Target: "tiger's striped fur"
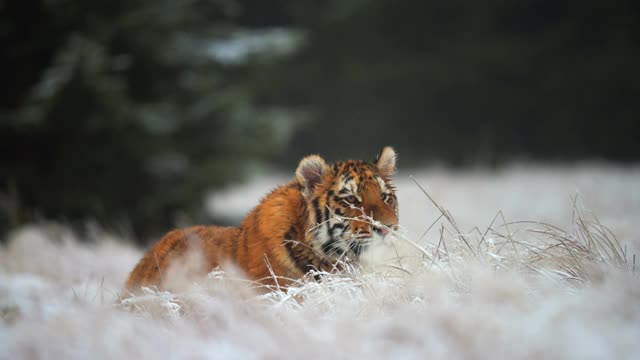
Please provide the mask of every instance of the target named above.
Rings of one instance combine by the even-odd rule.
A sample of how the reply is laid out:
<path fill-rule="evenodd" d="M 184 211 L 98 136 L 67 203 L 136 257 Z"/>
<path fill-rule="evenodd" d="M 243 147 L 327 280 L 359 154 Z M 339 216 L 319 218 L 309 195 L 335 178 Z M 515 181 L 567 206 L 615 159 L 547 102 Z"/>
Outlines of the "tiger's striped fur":
<path fill-rule="evenodd" d="M 396 155 L 392 147 L 385 147 L 373 163 L 357 160 L 340 161 L 330 166 L 319 156 L 311 155 L 301 161 L 296 171 L 296 179 L 272 191 L 248 214 L 239 227 L 199 226 L 171 231 L 156 243 L 144 256 L 130 274 L 126 287 L 131 292 L 142 286 L 154 285 L 165 288 L 163 281 L 170 266 L 183 266 L 180 262 L 190 252 L 198 254 L 202 260 L 195 272 L 205 274 L 217 267 L 232 263 L 240 269 L 251 279 L 259 281 L 267 285 L 274 285 L 273 274 L 282 278 L 280 285 L 289 283 L 286 279 L 299 279 L 312 269 L 331 271 L 336 260 L 347 257 L 356 260 L 372 241 L 378 240 L 388 235 L 390 229 L 396 229 L 398 222 L 398 205 L 391 177 L 395 171 Z"/>

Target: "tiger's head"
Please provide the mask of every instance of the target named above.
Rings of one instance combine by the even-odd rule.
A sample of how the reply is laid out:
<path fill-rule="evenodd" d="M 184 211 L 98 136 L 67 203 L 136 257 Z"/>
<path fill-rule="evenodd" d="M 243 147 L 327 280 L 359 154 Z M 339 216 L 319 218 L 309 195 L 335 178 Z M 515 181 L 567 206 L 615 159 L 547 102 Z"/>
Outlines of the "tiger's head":
<path fill-rule="evenodd" d="M 328 258 L 339 258 L 345 256 L 358 258 L 371 243 L 389 235 L 389 231 L 398 228 L 398 205 L 394 186 L 391 179 L 396 167 L 396 154 L 393 148 L 386 146 L 372 163 L 358 160 L 339 161 L 330 166 L 320 156 L 312 155 L 302 159 L 296 171 L 296 179 L 300 186 L 307 209 L 309 230 L 307 236 L 314 248 Z"/>

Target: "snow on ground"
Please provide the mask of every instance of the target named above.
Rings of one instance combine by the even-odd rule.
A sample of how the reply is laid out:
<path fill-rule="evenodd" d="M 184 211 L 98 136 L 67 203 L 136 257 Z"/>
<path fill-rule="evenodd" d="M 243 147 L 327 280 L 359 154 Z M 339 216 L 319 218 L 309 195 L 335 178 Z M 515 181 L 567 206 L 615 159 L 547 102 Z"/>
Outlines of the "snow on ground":
<path fill-rule="evenodd" d="M 640 243 L 636 224 L 640 218 L 640 167 L 626 168 L 594 164 L 566 166 L 510 166 L 499 171 L 436 169 L 400 172 L 397 177 L 402 228 L 391 243 L 382 244 L 371 252 L 366 269 L 355 267 L 346 273 L 325 275 L 320 283 L 307 279 L 292 288 L 272 292 L 254 291 L 236 274 L 210 273 L 207 279 L 185 279 L 185 288 L 175 293 L 148 290 L 145 294 L 117 301 L 124 280 L 142 252 L 106 234 L 92 235 L 98 242 L 82 243 L 61 226 L 28 226 L 10 234 L 7 246 L 0 249 L 0 359 L 30 358 L 202 358 L 225 359 L 300 358 L 549 358 L 636 358 L 640 348 L 640 286 L 634 258 Z M 288 181 L 283 176 L 264 176 L 214 195 L 208 201 L 209 209 L 224 209 L 228 217 L 239 218 L 276 184 Z M 434 205 L 408 175 L 425 188 L 440 209 Z M 399 253 L 403 261 L 390 258 Z"/>

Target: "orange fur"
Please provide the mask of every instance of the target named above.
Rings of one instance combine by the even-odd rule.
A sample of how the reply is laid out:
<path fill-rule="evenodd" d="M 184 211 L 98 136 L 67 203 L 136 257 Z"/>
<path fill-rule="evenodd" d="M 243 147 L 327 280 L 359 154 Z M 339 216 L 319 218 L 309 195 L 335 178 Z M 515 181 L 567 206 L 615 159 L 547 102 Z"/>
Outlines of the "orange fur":
<path fill-rule="evenodd" d="M 154 285 L 164 288 L 164 277 L 170 265 L 179 264 L 178 260 L 191 251 L 200 255 L 203 261 L 195 272 L 205 274 L 217 267 L 232 263 L 245 273 L 248 278 L 259 281 L 267 285 L 276 285 L 272 273 L 278 276 L 278 285 L 288 285 L 291 279 L 299 279 L 312 269 L 331 271 L 336 260 L 345 257 L 356 259 L 376 234 L 387 235 L 389 227 L 395 228 L 398 221 L 395 191 L 390 178 L 395 170 L 395 152 L 387 146 L 373 163 L 351 160 L 328 166 L 320 156 L 313 155 L 302 159 L 296 173 L 296 180 L 277 188 L 269 194 L 248 214 L 239 227 L 199 226 L 171 231 L 156 243 L 144 256 L 130 274 L 126 287 L 131 292 L 142 286 Z M 371 224 L 371 218 L 380 223 Z"/>

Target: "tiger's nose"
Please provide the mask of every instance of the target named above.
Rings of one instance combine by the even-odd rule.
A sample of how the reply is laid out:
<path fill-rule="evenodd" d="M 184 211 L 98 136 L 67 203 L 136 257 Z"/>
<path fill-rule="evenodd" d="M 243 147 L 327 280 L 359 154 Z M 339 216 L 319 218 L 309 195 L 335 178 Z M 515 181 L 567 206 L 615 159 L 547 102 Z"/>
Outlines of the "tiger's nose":
<path fill-rule="evenodd" d="M 385 227 L 378 227 L 377 229 L 376 227 L 376 232 L 377 232 L 381 235 L 386 236 L 389 232 L 389 230 Z"/>

